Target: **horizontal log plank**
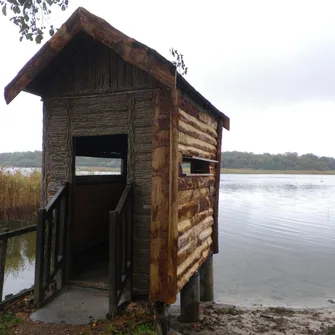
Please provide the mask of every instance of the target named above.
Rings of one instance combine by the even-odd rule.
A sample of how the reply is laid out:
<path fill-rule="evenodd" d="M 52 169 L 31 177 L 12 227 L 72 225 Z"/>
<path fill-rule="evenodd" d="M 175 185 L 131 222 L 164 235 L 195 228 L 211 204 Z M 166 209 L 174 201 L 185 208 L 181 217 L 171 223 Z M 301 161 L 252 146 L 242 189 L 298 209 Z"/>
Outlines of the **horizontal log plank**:
<path fill-rule="evenodd" d="M 182 132 L 179 132 L 178 135 L 178 140 L 180 144 L 184 144 L 184 145 L 196 148 L 202 150 L 206 152 L 212 153 L 216 153 L 216 147 L 213 145 L 194 137 L 188 135 Z"/>
<path fill-rule="evenodd" d="M 206 141 L 211 144 L 215 146 L 217 145 L 217 141 L 215 137 L 204 132 L 199 130 L 191 125 L 192 124 L 187 124 L 187 123 L 181 120 L 179 120 L 178 127 L 179 131 L 184 133 L 195 138 L 199 138 L 201 140 Z"/>
<path fill-rule="evenodd" d="M 199 213 L 196 213 L 192 218 L 184 220 L 178 223 L 178 231 L 180 235 L 181 235 L 191 228 L 193 226 L 204 220 L 206 218 L 213 215 L 213 209 L 211 208 L 209 209 Z"/>
<path fill-rule="evenodd" d="M 199 118 L 201 121 L 215 129 L 217 128 L 217 121 L 213 118 L 207 113 L 206 113 L 199 111 Z"/>
<path fill-rule="evenodd" d="M 200 188 L 213 186 L 215 183 L 215 177 L 213 176 L 200 177 L 198 176 L 186 176 L 184 177 L 179 177 L 178 180 L 178 190 L 180 191 L 191 190 Z"/>
<path fill-rule="evenodd" d="M 210 253 L 210 249 L 208 248 L 202 252 L 201 256 L 197 262 L 185 273 L 183 277 L 180 278 L 177 282 L 178 292 L 180 291 L 189 280 L 192 275 L 197 271 L 206 260 L 208 257 Z"/>
<path fill-rule="evenodd" d="M 198 240 L 202 242 L 202 241 L 206 240 L 209 236 L 211 236 L 213 230 L 211 225 L 210 227 L 207 228 L 201 232 L 200 233 L 198 236 Z"/>
<path fill-rule="evenodd" d="M 178 205 L 182 205 L 199 199 L 205 197 L 209 196 L 213 196 L 215 194 L 215 190 L 214 186 L 209 186 L 211 187 L 206 187 L 195 189 L 183 191 L 178 192 Z"/>
<path fill-rule="evenodd" d="M 193 201 L 184 205 L 179 206 L 178 209 L 178 215 L 179 221 L 183 221 L 183 220 L 191 218 L 196 214 L 200 212 L 202 212 L 209 209 L 213 207 L 214 197 L 204 197 L 206 198 L 202 198 L 197 201 Z"/>
<path fill-rule="evenodd" d="M 188 243 L 188 244 L 179 250 L 178 249 L 177 258 L 177 263 L 178 265 L 182 263 L 186 258 L 188 258 L 197 247 L 199 244 L 198 240 L 192 240 L 192 241 Z"/>
<path fill-rule="evenodd" d="M 213 217 L 207 217 L 207 218 L 196 225 L 190 228 L 190 229 L 180 236 L 179 236 L 177 244 L 178 248 L 179 249 L 183 248 L 183 247 L 193 240 L 199 238 L 197 237 L 202 236 L 201 240 L 204 240 L 203 235 L 200 234 L 209 228 L 214 222 Z M 209 231 L 205 232 L 208 233 L 208 232 Z"/>
<path fill-rule="evenodd" d="M 218 135 L 217 134 L 216 128 L 211 127 L 207 125 L 193 116 L 189 114 L 181 109 L 179 109 L 179 119 L 186 123 L 191 125 L 195 128 L 199 130 L 204 133 L 208 134 L 216 138 L 217 138 Z"/>
<path fill-rule="evenodd" d="M 183 155 L 200 157 L 201 158 L 213 159 L 217 156 L 216 155 L 214 152 L 210 152 L 197 148 L 185 145 L 186 144 L 179 143 L 178 146 L 178 151 L 180 151 Z"/>
<path fill-rule="evenodd" d="M 201 121 L 210 126 L 216 129 L 217 123 L 216 119 L 217 119 L 214 115 L 210 114 L 209 114 L 208 110 L 205 110 L 198 105 L 193 103 L 193 101 L 191 101 L 184 96 L 179 99 L 179 108 L 180 108 L 197 119 L 201 120 Z"/>
<path fill-rule="evenodd" d="M 183 262 L 178 266 L 177 271 L 177 278 L 180 279 L 191 266 L 198 261 L 201 257 L 203 252 L 207 249 L 209 249 L 211 244 L 212 244 L 212 240 L 210 236 L 206 241 L 196 248 L 192 254 Z"/>

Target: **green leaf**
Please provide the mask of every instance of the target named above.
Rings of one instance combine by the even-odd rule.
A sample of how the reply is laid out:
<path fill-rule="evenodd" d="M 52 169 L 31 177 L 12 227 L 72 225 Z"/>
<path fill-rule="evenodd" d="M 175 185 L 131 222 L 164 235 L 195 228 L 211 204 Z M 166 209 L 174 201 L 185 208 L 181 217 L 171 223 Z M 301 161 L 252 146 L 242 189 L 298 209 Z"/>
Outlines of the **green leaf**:
<path fill-rule="evenodd" d="M 2 8 L 2 12 L 5 17 L 7 15 L 7 11 L 6 8 L 7 10 L 6 6 L 5 4 Z"/>
<path fill-rule="evenodd" d="M 49 31 L 50 36 L 53 36 L 54 34 L 54 29 L 51 28 Z"/>

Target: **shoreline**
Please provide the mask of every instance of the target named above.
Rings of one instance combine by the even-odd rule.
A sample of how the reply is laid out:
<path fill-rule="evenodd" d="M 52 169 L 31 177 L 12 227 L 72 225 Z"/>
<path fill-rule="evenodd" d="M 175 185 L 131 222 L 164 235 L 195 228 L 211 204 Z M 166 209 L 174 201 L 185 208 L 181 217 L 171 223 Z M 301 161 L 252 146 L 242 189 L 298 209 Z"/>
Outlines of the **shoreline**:
<path fill-rule="evenodd" d="M 192 324 L 184 324 L 179 322 L 179 308 L 174 307 L 170 313 L 170 323 L 172 328 L 185 335 L 193 335 L 197 334 L 202 335 L 232 335 L 271 334 L 304 335 L 308 334 L 319 335 L 328 335 L 335 334 L 335 305 L 323 308 L 295 308 L 255 306 L 251 308 L 238 307 L 234 305 L 230 305 L 210 303 L 205 303 L 201 305 L 201 316 L 199 322 Z"/>

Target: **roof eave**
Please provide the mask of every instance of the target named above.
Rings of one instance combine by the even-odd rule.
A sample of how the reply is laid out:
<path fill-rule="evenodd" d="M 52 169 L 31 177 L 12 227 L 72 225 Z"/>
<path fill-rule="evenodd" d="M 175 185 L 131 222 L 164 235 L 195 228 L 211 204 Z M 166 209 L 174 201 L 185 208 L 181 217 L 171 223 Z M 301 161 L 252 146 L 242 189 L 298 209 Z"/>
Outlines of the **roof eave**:
<path fill-rule="evenodd" d="M 208 110 L 210 111 L 218 117 L 222 122 L 223 128 L 224 128 L 229 131 L 230 129 L 230 120 L 228 116 L 227 116 L 219 110 L 213 105 L 201 94 L 182 76 L 178 73 L 177 78 L 177 87 L 181 89 L 183 91 L 188 94 L 191 93 L 191 97 L 192 99 L 192 95 L 194 100 L 198 100 L 203 107 Z"/>

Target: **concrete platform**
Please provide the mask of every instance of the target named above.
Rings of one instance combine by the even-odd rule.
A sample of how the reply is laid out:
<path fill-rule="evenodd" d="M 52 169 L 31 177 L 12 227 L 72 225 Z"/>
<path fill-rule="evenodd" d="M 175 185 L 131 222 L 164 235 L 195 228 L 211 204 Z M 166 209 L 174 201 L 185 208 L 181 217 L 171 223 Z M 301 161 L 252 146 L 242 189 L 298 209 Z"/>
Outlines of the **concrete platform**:
<path fill-rule="evenodd" d="M 108 312 L 108 291 L 102 290 L 97 290 L 85 288 L 73 287 L 68 287 L 58 296 L 44 307 L 36 311 L 31 316 L 32 321 L 40 321 L 48 323 L 63 323 L 76 325 L 77 324 L 86 324 L 93 320 L 105 319 Z"/>

